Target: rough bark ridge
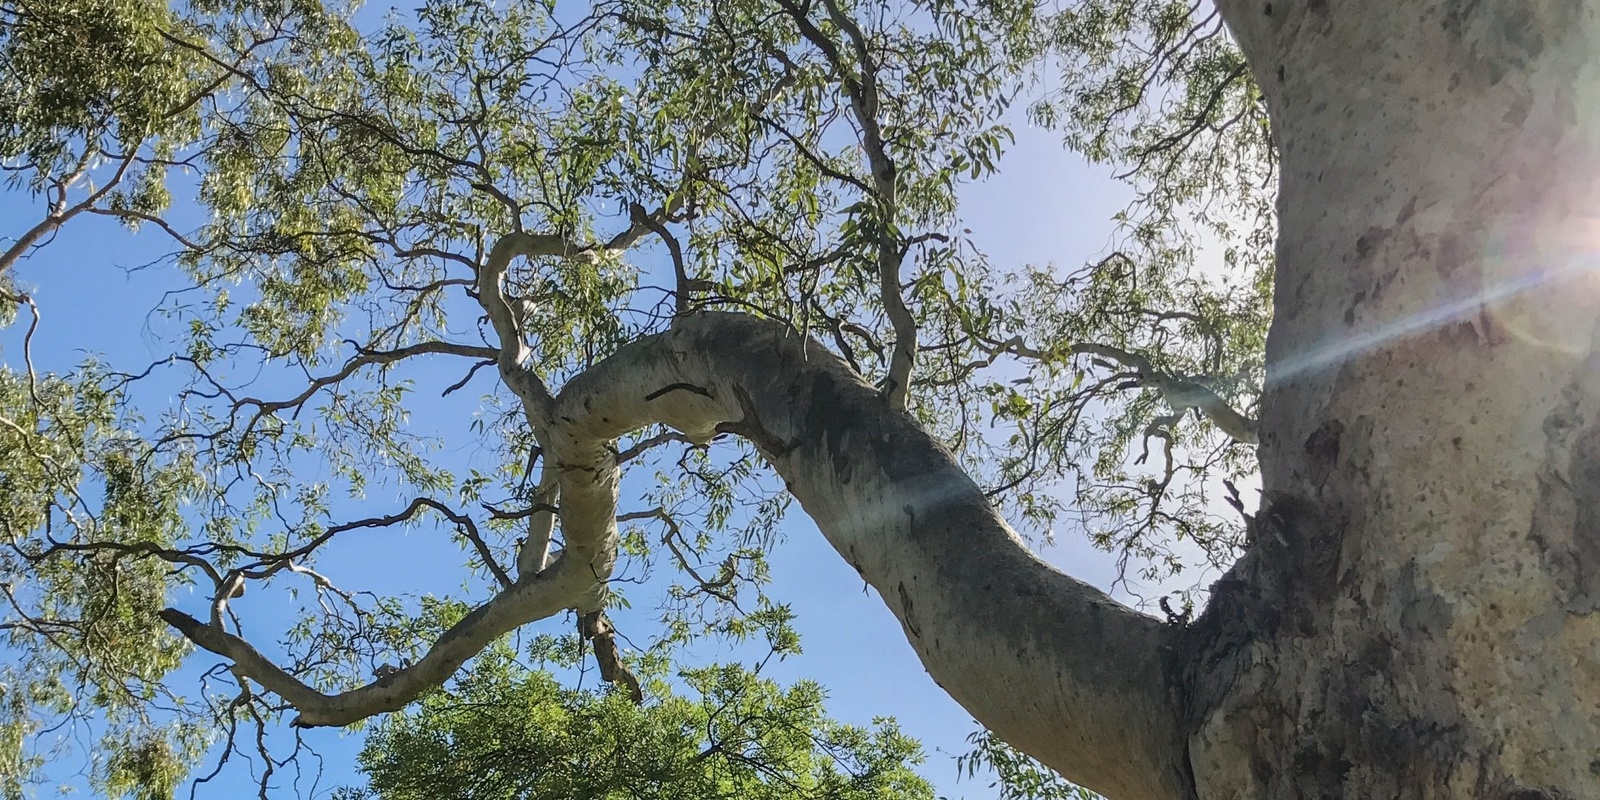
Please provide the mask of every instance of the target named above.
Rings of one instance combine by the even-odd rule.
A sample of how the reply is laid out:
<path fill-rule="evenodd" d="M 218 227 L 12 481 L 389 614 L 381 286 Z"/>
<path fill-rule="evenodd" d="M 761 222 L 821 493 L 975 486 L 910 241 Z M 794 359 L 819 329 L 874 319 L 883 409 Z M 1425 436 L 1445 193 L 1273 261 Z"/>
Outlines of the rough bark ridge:
<path fill-rule="evenodd" d="M 1600 797 L 1600 477 L 1600 286 L 1594 274 L 1600 198 L 1600 10 L 1581 0 L 1514 2 L 1238 1 L 1220 3 L 1266 94 L 1282 159 L 1276 305 L 1260 436 L 1265 499 L 1254 525 L 1253 550 L 1218 587 L 1212 609 L 1190 633 L 1191 761 L 1202 800 L 1302 798 L 1460 798 L 1560 800 Z"/>

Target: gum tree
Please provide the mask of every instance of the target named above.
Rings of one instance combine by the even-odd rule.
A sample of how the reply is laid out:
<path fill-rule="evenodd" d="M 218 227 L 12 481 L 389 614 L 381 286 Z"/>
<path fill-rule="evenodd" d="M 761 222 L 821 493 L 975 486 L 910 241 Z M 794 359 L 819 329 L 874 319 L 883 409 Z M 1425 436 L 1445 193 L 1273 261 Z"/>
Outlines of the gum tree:
<path fill-rule="evenodd" d="M 598 3 L 581 16 L 534 3 L 435 2 L 367 28 L 316 5 L 6 5 L 6 81 L 22 90 L 5 110 L 7 168 L 49 206 L 0 261 L 6 299 L 26 330 L 1 383 L 8 625 L 24 669 L 7 672 L 11 740 L 50 714 L 91 714 L 117 748 L 102 773 L 111 788 L 172 781 L 211 714 L 337 727 L 405 708 L 510 631 L 572 610 L 606 677 L 628 694 L 642 691 L 607 613 L 630 563 L 678 570 L 663 641 L 764 631 L 782 641 L 785 611 L 761 592 L 770 525 L 791 495 L 891 609 L 932 676 L 1001 740 L 1110 798 L 1578 798 L 1600 791 L 1593 528 L 1588 520 L 1593 286 L 1586 270 L 1598 14 L 1580 3 L 1218 2 L 1219 9 L 1100 0 L 1051 11 L 1004 3 L 779 3 Z M 1067 76 L 1036 111 L 1089 156 L 1128 165 L 1140 188 L 1123 247 L 1078 273 L 991 269 L 961 234 L 955 187 L 994 168 L 1018 82 L 1045 51 Z M 26 347 L 46 291 L 24 291 L 24 266 L 48 237 L 82 215 L 107 215 L 171 240 L 183 299 L 163 306 L 174 353 L 156 365 L 40 368 Z M 1101 542 L 1146 559 L 1184 538 L 1233 563 L 1200 615 L 1136 613 L 1038 559 L 1015 531 L 1061 513 L 1044 488 L 1072 475 Z M 354 591 L 318 569 L 318 554 L 359 530 L 408 524 L 452 532 L 468 557 L 469 585 L 436 636 L 405 601 Z M 186 642 L 220 657 L 236 690 L 205 711 L 154 708 Z M 277 644 L 249 624 L 247 587 L 294 580 L 317 598 Z M 416 390 L 466 390 L 484 397 L 437 431 L 410 423 Z M 459 476 L 436 463 L 428 436 L 475 437 L 496 467 Z M 1263 496 L 1241 525 L 1215 513 L 1216 494 L 1252 469 L 1258 454 Z M 1196 278 L 1194 221 L 1222 244 L 1233 282 Z M 335 517 L 335 494 L 403 493 L 406 498 L 365 518 Z M 622 500 L 623 472 L 655 469 L 663 480 Z M 209 600 L 160 608 L 186 582 Z M 1270 287 L 1274 314 L 1263 363 L 1258 346 Z M 202 225 L 177 224 L 183 202 L 206 211 Z M 1259 183 L 1278 174 L 1275 220 Z M 307 464 L 328 464 L 329 481 L 303 480 Z M 1256 249 L 1277 225 L 1275 258 Z"/>

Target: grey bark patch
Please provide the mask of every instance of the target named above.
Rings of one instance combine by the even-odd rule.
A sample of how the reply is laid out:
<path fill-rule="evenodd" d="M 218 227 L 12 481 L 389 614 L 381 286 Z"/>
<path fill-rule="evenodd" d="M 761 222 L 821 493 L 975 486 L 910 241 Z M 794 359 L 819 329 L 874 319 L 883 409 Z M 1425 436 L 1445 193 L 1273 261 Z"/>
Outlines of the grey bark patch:
<path fill-rule="evenodd" d="M 1541 548 L 1540 556 L 1544 569 L 1551 575 L 1562 595 L 1562 607 L 1571 614 L 1590 614 L 1600 610 L 1600 429 L 1589 428 L 1566 443 L 1583 418 L 1570 409 L 1558 409 L 1546 418 L 1543 426 L 1550 450 L 1546 465 L 1538 476 L 1538 499 L 1530 525 L 1529 538 Z M 1565 474 L 1556 465 L 1563 449 L 1568 453 Z"/>
<path fill-rule="evenodd" d="M 924 473 L 936 466 L 942 466 L 949 458 L 923 437 L 905 434 L 913 429 L 910 424 L 893 424 L 902 421 L 888 419 L 896 414 L 879 395 L 862 393 L 859 386 L 846 385 L 828 373 L 820 373 L 811 379 L 806 403 L 807 415 L 802 421 L 799 441 L 806 444 L 826 446 L 832 457 L 834 471 L 842 481 L 849 482 L 853 473 L 869 464 L 892 481 L 904 480 Z"/>
<path fill-rule="evenodd" d="M 1569 610 L 1585 614 L 1600 610 L 1600 430 L 1589 429 L 1573 443 L 1569 473 L 1575 512 L 1566 558 L 1570 563 L 1563 588 L 1568 592 Z"/>
<path fill-rule="evenodd" d="M 1397 227 L 1403 225 L 1407 222 L 1415 215 L 1417 204 L 1417 197 L 1412 194 L 1397 216 L 1395 225 Z"/>
<path fill-rule="evenodd" d="M 1505 4 L 1501 9 L 1499 30 L 1506 50 L 1521 57 L 1515 60 L 1518 66 L 1525 66 L 1528 61 L 1541 55 L 1545 48 L 1545 42 L 1541 30 L 1542 26 L 1526 3 Z"/>
<path fill-rule="evenodd" d="M 1517 95 L 1507 107 L 1503 120 L 1508 126 L 1519 128 L 1526 123 L 1532 109 L 1533 100 L 1531 96 Z"/>
<path fill-rule="evenodd" d="M 1306 465 L 1311 484 L 1320 487 L 1325 484 L 1329 476 L 1337 465 L 1341 449 L 1341 441 L 1345 428 L 1344 424 L 1338 420 L 1328 420 L 1321 425 L 1305 440 L 1304 447 L 1307 456 Z"/>
<path fill-rule="evenodd" d="M 1574 430 L 1583 424 L 1584 418 L 1576 411 L 1576 401 L 1573 399 L 1554 410 L 1546 417 L 1542 425 L 1542 430 L 1547 438 L 1553 441 L 1563 440 Z"/>
<path fill-rule="evenodd" d="M 1457 76 L 1484 86 L 1497 85 L 1506 75 L 1524 73 L 1534 63 L 1544 57 L 1551 44 L 1546 38 L 1553 33 L 1558 38 L 1562 34 L 1576 29 L 1575 20 L 1584 10 L 1585 0 L 1570 0 L 1540 3 L 1484 3 L 1478 0 L 1457 3 L 1447 11 L 1443 21 L 1443 31 L 1459 46 L 1461 69 Z"/>
<path fill-rule="evenodd" d="M 1565 612 L 1588 615 L 1600 609 L 1600 427 L 1591 425 L 1580 407 L 1588 391 L 1581 376 L 1562 391 L 1562 400 L 1543 420 L 1541 428 L 1546 440 L 1545 462 L 1536 476 L 1538 499 L 1533 511 L 1528 538 L 1539 547 L 1542 567 L 1555 580 Z M 1593 356 L 1585 361 L 1585 372 L 1596 368 Z"/>
<path fill-rule="evenodd" d="M 1504 800 L 1564 800 L 1564 795 L 1560 793 L 1538 789 L 1522 788 L 1515 788 L 1508 791 Z"/>
<path fill-rule="evenodd" d="M 1467 261 L 1466 249 L 1462 244 L 1459 237 L 1453 233 L 1447 232 L 1439 236 L 1436 246 L 1436 268 L 1443 277 L 1450 279 Z"/>
<path fill-rule="evenodd" d="M 1425 588 L 1419 582 L 1416 561 L 1406 563 L 1399 576 L 1396 603 L 1400 609 L 1400 625 L 1403 630 L 1419 632 L 1431 636 L 1442 635 L 1453 623 L 1453 614 L 1449 604 L 1441 595 Z"/>
<path fill-rule="evenodd" d="M 1534 617 L 1524 625 L 1524 631 L 1531 636 L 1541 640 L 1550 638 L 1559 634 L 1565 622 L 1566 616 L 1560 609 L 1551 609 L 1551 610 Z"/>
<path fill-rule="evenodd" d="M 1391 230 L 1375 226 L 1371 226 L 1365 232 L 1356 239 L 1355 248 L 1358 258 L 1366 259 L 1390 237 Z"/>
<path fill-rule="evenodd" d="M 1483 0 L 1464 0 L 1448 8 L 1443 21 L 1443 30 L 1452 38 L 1459 40 L 1465 37 L 1468 22 L 1481 4 Z"/>

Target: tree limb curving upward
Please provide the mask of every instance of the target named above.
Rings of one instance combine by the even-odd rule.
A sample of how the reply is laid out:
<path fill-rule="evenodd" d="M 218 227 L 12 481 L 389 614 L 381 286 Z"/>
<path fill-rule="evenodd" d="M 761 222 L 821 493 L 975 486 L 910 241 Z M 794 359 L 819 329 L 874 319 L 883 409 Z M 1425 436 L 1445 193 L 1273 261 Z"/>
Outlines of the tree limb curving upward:
<path fill-rule="evenodd" d="M 559 477 L 560 517 L 567 546 L 544 571 L 525 575 L 449 630 L 415 663 L 361 688 L 332 696 L 320 693 L 272 664 L 245 641 L 169 608 L 163 617 L 199 646 L 235 661 L 236 669 L 296 706 L 299 725 L 343 725 L 398 708 L 437 684 L 498 635 L 569 608 L 593 612 L 616 560 L 619 469 L 612 444 L 617 437 L 651 424 L 666 424 L 698 442 L 725 431 L 743 436 L 760 448 L 833 546 L 884 597 L 931 676 L 984 724 L 1024 751 L 1065 768 L 1069 779 L 1110 796 L 1181 800 L 1188 796 L 1180 707 L 1164 661 L 1170 629 L 1055 569 L 1030 553 L 948 451 L 837 358 L 779 323 L 734 313 L 699 313 L 678 319 L 669 331 L 635 341 L 567 383 L 553 399 L 545 441 Z"/>

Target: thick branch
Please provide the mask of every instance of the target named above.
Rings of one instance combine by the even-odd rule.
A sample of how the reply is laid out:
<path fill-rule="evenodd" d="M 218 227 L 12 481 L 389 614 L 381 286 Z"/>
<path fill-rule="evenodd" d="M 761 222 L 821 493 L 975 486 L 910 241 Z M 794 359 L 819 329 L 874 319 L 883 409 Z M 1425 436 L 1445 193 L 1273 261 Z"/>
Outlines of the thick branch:
<path fill-rule="evenodd" d="M 819 49 L 839 78 L 861 133 L 861 142 L 872 176 L 871 199 L 876 207 L 876 247 L 881 299 L 896 337 L 892 348 L 885 394 L 893 408 L 905 409 L 918 346 L 916 322 L 901 293 L 901 273 L 905 251 L 893 227 L 897 213 L 897 167 L 888 152 L 878 117 L 880 106 L 876 64 L 863 31 L 834 1 L 823 0 L 830 20 L 846 35 L 854 57 L 855 69 L 847 60 L 836 42 L 809 20 L 806 9 L 789 0 L 777 0 L 798 27 L 801 35 Z"/>
<path fill-rule="evenodd" d="M 522 367 L 531 351 L 523 338 L 520 317 L 509 303 L 502 285 L 502 279 L 512 259 L 521 256 L 572 256 L 584 252 L 562 236 L 530 234 L 519 231 L 507 234 L 496 241 L 479 271 L 477 288 L 479 301 L 496 333 L 500 344 L 497 362 L 502 379 L 523 404 L 531 422 L 539 422 L 547 414 L 551 399 L 549 391 L 537 376 Z"/>
<path fill-rule="evenodd" d="M 502 281 L 511 261 L 518 257 L 542 257 L 581 258 L 592 261 L 608 254 L 627 250 L 677 207 L 675 201 L 654 214 L 635 217 L 632 225 L 602 245 L 581 245 L 565 237 L 551 234 L 533 234 L 517 231 L 501 236 L 494 244 L 479 271 L 477 283 L 478 299 L 495 331 L 500 344 L 497 362 L 502 378 L 523 403 L 533 427 L 538 430 L 551 402 L 550 393 L 541 380 L 522 366 L 531 352 L 522 335 L 522 316 L 512 306 L 502 286 Z"/>
<path fill-rule="evenodd" d="M 675 282 L 675 313 L 682 314 L 688 312 L 690 299 L 690 282 L 685 265 L 681 244 L 662 223 L 649 215 L 641 205 L 635 203 L 630 205 L 630 217 L 635 225 L 642 225 L 655 234 L 666 244 L 674 268 Z"/>
<path fill-rule="evenodd" d="M 547 459 L 541 469 L 540 482 L 534 496 L 535 503 L 529 515 L 528 531 L 519 550 L 517 558 L 518 574 L 524 576 L 536 574 L 546 567 L 556 516 L 553 510 L 559 490 L 558 473 Z"/>
<path fill-rule="evenodd" d="M 448 631 L 419 662 L 358 690 L 330 696 L 316 692 L 272 664 L 243 640 L 169 609 L 163 617 L 201 646 L 234 660 L 245 673 L 299 708 L 301 725 L 341 725 L 400 707 L 450 674 L 496 636 L 570 606 L 585 614 L 596 611 L 617 553 L 616 506 L 619 476 L 613 440 L 651 424 L 666 424 L 698 443 L 726 430 L 746 437 L 761 448 L 830 542 L 884 598 L 932 676 L 986 726 L 1077 782 L 1113 797 L 1182 800 L 1189 797 L 1181 717 L 1163 660 L 1170 644 L 1164 624 L 1128 609 L 1033 556 L 947 451 L 838 359 L 779 324 L 741 315 L 700 313 L 679 318 L 669 332 L 636 341 L 574 379 L 553 399 L 545 457 L 559 476 L 560 514 L 567 547 L 551 568 L 529 574 Z"/>
<path fill-rule="evenodd" d="M 439 686 L 472 657 L 499 636 L 528 623 L 551 616 L 578 603 L 595 584 L 594 572 L 581 552 L 560 557 L 555 565 L 534 577 L 525 578 L 477 608 L 443 634 L 417 663 L 388 673 L 367 686 L 334 695 L 321 693 L 275 664 L 248 642 L 217 624 L 206 624 L 172 607 L 159 612 L 162 619 L 200 647 L 235 662 L 235 670 L 282 697 L 300 713 L 293 723 L 299 727 L 344 726 L 381 713 L 398 710 L 427 690 Z"/>
<path fill-rule="evenodd" d="M 780 325 L 739 315 L 700 313 L 680 319 L 669 333 L 640 340 L 569 382 L 555 402 L 565 435 L 604 443 L 647 424 L 664 423 L 699 441 L 722 429 L 744 436 L 761 448 L 830 542 L 881 593 L 934 678 L 985 725 L 1081 784 L 1118 798 L 1185 798 L 1188 792 L 1181 727 L 1161 658 L 1168 638 L 1162 623 L 1134 612 L 1033 557 L 946 450 L 818 345 L 807 345 Z M 573 517 L 584 505 L 594 532 L 614 523 L 613 497 L 562 495 L 563 528 L 569 536 L 592 537 Z"/>
<path fill-rule="evenodd" d="M 122 159 L 116 170 L 104 184 L 82 201 L 68 208 L 65 202 L 65 191 L 81 172 L 57 185 L 61 196 L 48 214 L 16 240 L 12 245 L 0 254 L 0 275 L 9 270 L 40 241 L 57 230 L 69 220 L 85 211 L 93 208 L 122 181 L 135 157 L 131 155 Z"/>

